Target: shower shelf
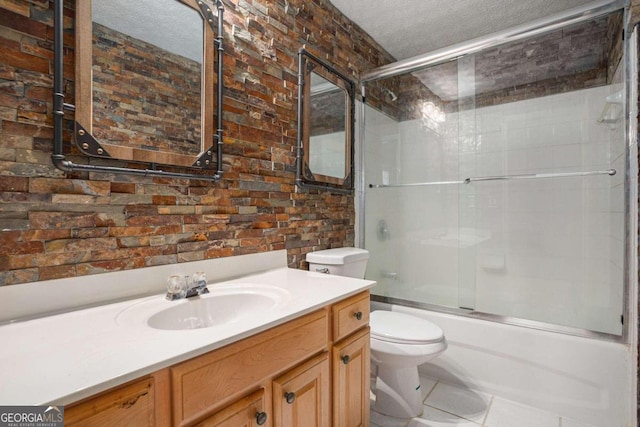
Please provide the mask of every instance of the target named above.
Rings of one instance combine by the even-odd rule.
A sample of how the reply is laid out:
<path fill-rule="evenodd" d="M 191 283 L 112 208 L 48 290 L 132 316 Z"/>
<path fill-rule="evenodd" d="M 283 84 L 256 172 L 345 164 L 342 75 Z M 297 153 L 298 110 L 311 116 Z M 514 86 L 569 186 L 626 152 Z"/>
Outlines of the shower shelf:
<path fill-rule="evenodd" d="M 617 173 L 615 169 L 610 169 L 608 170 L 587 171 L 579 172 L 555 173 L 521 174 L 496 176 L 469 177 L 463 180 L 451 181 L 439 181 L 418 183 L 398 184 L 369 184 L 369 188 L 411 187 L 418 186 L 440 185 L 463 184 L 469 184 L 473 182 L 507 180 L 533 179 L 552 178 L 574 177 L 600 175 L 608 175 L 612 176 Z"/>

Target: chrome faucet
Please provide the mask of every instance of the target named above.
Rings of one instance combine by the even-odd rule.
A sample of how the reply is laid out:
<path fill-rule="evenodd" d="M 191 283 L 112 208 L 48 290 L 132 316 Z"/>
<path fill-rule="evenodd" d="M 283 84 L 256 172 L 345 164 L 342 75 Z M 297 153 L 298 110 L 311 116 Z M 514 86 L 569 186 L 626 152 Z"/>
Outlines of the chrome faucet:
<path fill-rule="evenodd" d="M 205 273 L 201 272 L 196 272 L 193 277 L 187 276 L 170 276 L 167 282 L 167 290 L 166 299 L 170 301 L 198 296 L 209 293 L 207 286 L 207 281 Z"/>

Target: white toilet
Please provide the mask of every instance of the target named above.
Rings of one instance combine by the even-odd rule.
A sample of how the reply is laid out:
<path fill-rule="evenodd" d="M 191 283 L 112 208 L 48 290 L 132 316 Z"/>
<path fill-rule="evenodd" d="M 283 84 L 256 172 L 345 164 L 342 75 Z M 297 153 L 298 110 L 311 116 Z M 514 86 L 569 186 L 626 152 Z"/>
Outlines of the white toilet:
<path fill-rule="evenodd" d="M 377 368 L 377 375 L 375 392 L 376 396 L 375 410 L 380 413 L 401 418 L 409 418 L 419 416 L 423 411 L 418 371 L 418 366 L 436 357 L 447 349 L 447 344 L 442 329 L 427 320 L 407 314 L 390 311 L 373 311 L 370 315 L 371 339 L 371 354 L 372 366 Z M 309 270 L 358 278 L 364 278 L 368 256 L 368 251 L 356 248 L 337 248 L 308 253 L 306 259 L 309 264 Z"/>
<path fill-rule="evenodd" d="M 371 339 L 371 355 L 372 365 L 377 366 L 377 376 L 375 392 L 376 397 L 375 410 L 381 413 L 401 418 L 411 418 L 420 415 L 423 410 L 418 370 L 418 366 L 436 357 L 447 349 L 447 344 L 442 329 L 429 321 L 412 315 L 390 311 L 373 311 L 370 315 Z"/>
<path fill-rule="evenodd" d="M 306 255 L 306 260 L 309 264 L 309 271 L 313 271 L 318 272 L 336 275 L 363 279 L 365 275 L 369 252 L 364 249 L 349 247 L 344 247 L 311 252 Z"/>

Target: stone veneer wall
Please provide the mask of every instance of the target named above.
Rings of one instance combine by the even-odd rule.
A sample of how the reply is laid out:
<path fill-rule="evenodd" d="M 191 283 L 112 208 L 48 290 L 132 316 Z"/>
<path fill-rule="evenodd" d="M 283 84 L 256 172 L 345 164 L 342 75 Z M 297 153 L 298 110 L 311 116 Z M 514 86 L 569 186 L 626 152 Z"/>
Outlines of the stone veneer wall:
<path fill-rule="evenodd" d="M 483 80 L 487 78 L 496 80 L 499 89 L 479 93 L 476 97 L 474 108 L 478 108 L 589 88 L 611 83 L 622 55 L 622 39 L 621 34 L 622 14 L 618 13 L 607 18 L 598 19 L 510 45 L 505 48 L 491 49 L 478 55 L 476 63 Z M 527 64 L 535 64 L 537 73 L 520 67 Z M 527 58 L 522 61 L 522 52 L 526 52 Z"/>
<path fill-rule="evenodd" d="M 201 66 L 198 62 L 172 53 L 146 42 L 131 37 L 107 27 L 93 23 L 93 135 L 97 140 L 128 147 L 149 149 L 197 156 L 201 151 Z M 86 128 L 90 124 L 81 124 Z"/>
<path fill-rule="evenodd" d="M 317 56 L 327 60 L 344 73 L 354 76 L 393 60 L 372 39 L 339 13 L 327 0 L 251 0 L 225 1 L 225 35 L 224 179 L 216 184 L 193 180 L 152 178 L 80 172 L 65 174 L 52 166 L 52 95 L 53 3 L 48 0 L 0 0 L 0 227 L 0 284 L 4 285 L 250 253 L 287 248 L 289 266 L 305 268 L 304 256 L 308 251 L 354 244 L 354 197 L 314 191 L 300 191 L 294 186 L 297 107 L 297 50 L 304 44 Z M 65 72 L 68 102 L 73 102 L 74 58 L 73 1 L 65 3 Z M 87 159 L 70 157 L 78 163 Z"/>
<path fill-rule="evenodd" d="M 410 73 L 366 83 L 367 104 L 399 121 L 411 120 L 425 116 L 424 105 L 431 102 L 435 108 L 448 113 L 496 105 L 605 85 L 610 82 L 622 56 L 622 41 L 621 35 L 622 14 L 618 13 L 524 40 L 485 50 L 473 55 L 473 70 L 475 81 L 475 94 L 471 99 L 459 98 L 459 61 L 450 61 Z M 388 89 L 399 97 L 396 101 L 392 101 Z"/>

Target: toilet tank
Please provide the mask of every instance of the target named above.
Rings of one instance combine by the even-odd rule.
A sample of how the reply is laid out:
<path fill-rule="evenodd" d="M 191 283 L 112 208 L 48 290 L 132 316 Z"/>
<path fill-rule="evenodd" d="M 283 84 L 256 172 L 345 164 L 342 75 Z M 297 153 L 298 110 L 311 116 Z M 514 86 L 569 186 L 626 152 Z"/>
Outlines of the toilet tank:
<path fill-rule="evenodd" d="M 350 277 L 363 279 L 365 274 L 369 253 L 367 250 L 350 247 L 336 248 L 307 253 L 306 259 L 309 264 L 309 271 L 321 272 L 330 274 Z"/>

